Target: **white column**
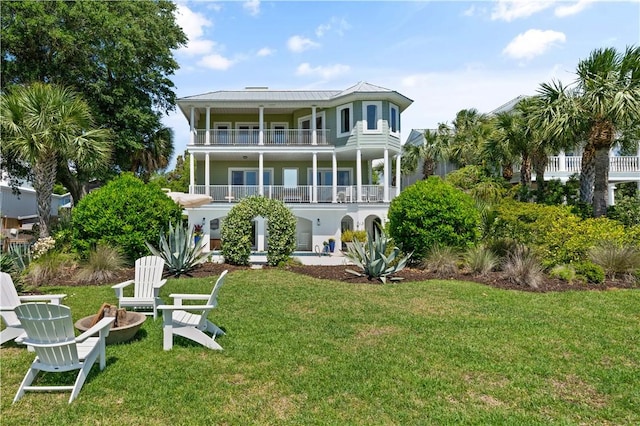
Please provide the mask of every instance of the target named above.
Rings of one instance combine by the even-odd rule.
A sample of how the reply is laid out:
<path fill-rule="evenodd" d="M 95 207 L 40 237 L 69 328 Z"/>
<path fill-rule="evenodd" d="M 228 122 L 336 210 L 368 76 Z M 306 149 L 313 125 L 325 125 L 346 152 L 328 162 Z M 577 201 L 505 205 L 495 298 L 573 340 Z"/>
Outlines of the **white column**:
<path fill-rule="evenodd" d="M 565 151 L 563 150 L 561 150 L 558 155 L 559 167 L 559 171 L 561 172 L 565 172 L 566 170 L 566 158 Z"/>
<path fill-rule="evenodd" d="M 384 150 L 384 174 L 383 197 L 383 201 L 388 204 L 389 201 L 389 187 L 391 171 L 389 157 L 388 150 L 386 147 Z"/>
<path fill-rule="evenodd" d="M 316 106 L 312 106 L 312 117 L 311 121 L 312 137 L 312 145 L 317 145 L 317 138 L 316 117 Z"/>
<path fill-rule="evenodd" d="M 195 177 L 195 165 L 194 154 L 189 152 L 190 156 L 190 193 L 194 193 Z"/>
<path fill-rule="evenodd" d="M 371 185 L 373 184 L 373 162 L 372 160 L 368 160 L 367 164 L 368 168 L 368 184 Z"/>
<path fill-rule="evenodd" d="M 210 137 L 210 107 L 206 107 L 206 114 L 205 125 L 206 129 L 205 142 L 206 145 L 210 145 L 211 142 Z"/>
<path fill-rule="evenodd" d="M 266 228 L 265 223 L 265 219 L 261 217 L 258 217 L 255 219 L 256 223 L 256 229 L 257 233 L 256 244 L 257 251 L 265 251 L 265 232 Z"/>
<path fill-rule="evenodd" d="M 205 153 L 205 193 L 206 195 L 210 195 L 210 165 L 209 161 L 210 161 L 209 153 Z"/>
<path fill-rule="evenodd" d="M 261 151 L 259 154 L 259 195 L 264 196 L 264 176 L 263 169 L 264 171 L 263 158 L 263 154 Z"/>
<path fill-rule="evenodd" d="M 310 200 L 314 203 L 317 203 L 317 184 L 318 186 L 317 177 L 317 153 L 315 152 L 313 153 L 312 162 L 312 186 L 313 184 L 312 193 L 312 200 Z"/>
<path fill-rule="evenodd" d="M 335 203 L 337 202 L 337 178 L 338 174 L 337 165 L 337 159 L 335 151 L 332 154 L 332 202 Z"/>
<path fill-rule="evenodd" d="M 616 187 L 615 184 L 608 184 L 608 197 L 607 204 L 608 206 L 612 206 L 615 205 L 615 191 Z"/>
<path fill-rule="evenodd" d="M 259 110 L 259 145 L 264 145 L 264 107 L 260 105 Z"/>
<path fill-rule="evenodd" d="M 190 109 L 190 143 L 191 145 L 195 144 L 195 108 L 192 106 Z"/>
<path fill-rule="evenodd" d="M 356 183 L 357 187 L 356 189 L 357 193 L 356 197 L 358 202 L 362 202 L 362 163 L 361 150 L 359 147 L 356 151 Z"/>
<path fill-rule="evenodd" d="M 400 193 L 401 189 L 401 177 L 402 179 L 401 172 L 401 154 L 396 155 L 396 190 L 395 194 L 396 198 Z"/>

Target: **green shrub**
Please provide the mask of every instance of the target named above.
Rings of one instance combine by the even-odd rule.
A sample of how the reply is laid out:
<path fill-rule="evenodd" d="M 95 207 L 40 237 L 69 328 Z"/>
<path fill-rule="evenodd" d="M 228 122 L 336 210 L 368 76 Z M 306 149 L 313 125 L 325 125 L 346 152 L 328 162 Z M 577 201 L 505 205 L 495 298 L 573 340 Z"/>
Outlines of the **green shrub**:
<path fill-rule="evenodd" d="M 365 242 L 367 239 L 367 232 L 364 230 L 345 230 L 341 235 L 341 241 L 344 242 L 352 242 L 355 240 L 362 242 Z"/>
<path fill-rule="evenodd" d="M 188 225 L 179 221 L 175 227 L 170 222 L 167 234 L 160 234 L 157 248 L 147 242 L 147 246 L 153 255 L 163 258 L 169 274 L 173 275 L 177 277 L 184 274 L 188 275 L 196 266 L 206 261 L 209 254 L 202 251 L 204 248 L 202 241 L 198 243 L 194 243 L 194 228 L 188 229 Z"/>
<path fill-rule="evenodd" d="M 626 227 L 630 227 L 640 225 L 640 196 L 633 196 L 631 197 L 621 197 L 616 199 L 616 203 L 614 206 L 610 206 L 607 210 L 607 216 L 611 219 L 616 220 L 623 224 Z"/>
<path fill-rule="evenodd" d="M 422 267 L 434 273 L 446 276 L 455 274 L 458 270 L 458 265 L 460 261 L 460 256 L 458 251 L 454 248 L 437 244 L 432 246 L 422 263 Z"/>
<path fill-rule="evenodd" d="M 499 265 L 499 259 L 494 252 L 482 244 L 479 244 L 467 250 L 463 257 L 466 265 L 473 272 L 481 275 L 485 275 L 494 270 Z"/>
<path fill-rule="evenodd" d="M 585 260 L 589 249 L 601 240 L 609 240 L 621 242 L 626 239 L 624 227 L 618 222 L 605 218 L 590 218 L 583 220 L 571 212 L 571 208 L 567 206 L 551 206 L 507 200 L 496 207 L 498 214 L 490 233 L 493 239 L 510 239 L 530 247 L 539 253 L 545 266 L 550 267 L 558 264 L 569 263 Z"/>
<path fill-rule="evenodd" d="M 584 261 L 582 262 L 578 262 L 573 264 L 578 278 L 579 278 L 589 283 L 600 284 L 604 282 L 605 276 L 604 271 L 602 267 L 593 263 L 589 261 Z"/>
<path fill-rule="evenodd" d="M 103 244 L 99 244 L 96 248 L 90 252 L 86 262 L 82 265 L 76 276 L 77 281 L 81 283 L 107 283 L 116 277 L 117 273 L 123 269 L 126 261 L 118 249 Z"/>
<path fill-rule="evenodd" d="M 563 264 L 561 265 L 557 265 L 552 268 L 548 274 L 552 277 L 557 278 L 567 282 L 570 284 L 576 279 L 577 274 L 575 269 L 572 265 Z"/>
<path fill-rule="evenodd" d="M 632 275 L 635 271 L 640 269 L 640 249 L 632 246 L 619 244 L 609 241 L 601 241 L 595 247 L 591 248 L 588 254 L 591 261 L 597 265 L 602 267 L 607 277 L 611 279 L 615 279 L 617 274 Z"/>
<path fill-rule="evenodd" d="M 460 190 L 446 183 L 439 178 L 431 176 L 428 180 L 419 181 L 403 190 L 391 203 L 388 211 L 389 225 L 389 231 L 394 240 L 404 252 L 413 252 L 414 259 L 419 260 L 424 258 L 431 247 L 437 243 L 446 246 L 461 248 L 465 248 L 473 244 L 479 238 L 479 213 L 472 198 Z"/>
<path fill-rule="evenodd" d="M 123 174 L 103 187 L 90 193 L 79 202 L 72 212 L 73 246 L 84 258 L 100 243 L 119 248 L 130 263 L 143 256 L 149 254 L 145 241 L 155 241 L 160 233 L 166 231 L 168 223 L 180 221 L 182 213 L 181 207 L 163 193 L 159 187 L 151 184 L 146 184 L 130 174 Z"/>
<path fill-rule="evenodd" d="M 248 265 L 251 252 L 251 240 L 250 235 L 252 231 L 251 221 L 258 216 L 267 218 L 268 245 L 267 258 L 267 264 L 273 266 L 287 261 L 295 246 L 296 218 L 288 207 L 281 201 L 258 196 L 254 196 L 242 200 L 231 209 L 223 223 L 221 231 L 222 243 L 222 254 L 227 263 L 239 265 Z"/>
<path fill-rule="evenodd" d="M 382 282 L 386 283 L 387 278 L 403 269 L 406 264 L 411 257 L 411 253 L 402 257 L 400 249 L 393 244 L 393 239 L 387 236 L 384 230 L 380 229 L 376 238 L 369 236 L 366 243 L 362 243 L 357 240 L 353 241 L 354 245 L 345 254 L 354 264 L 360 268 L 360 272 L 349 269 L 345 270 L 357 276 L 366 276 L 369 280 L 378 279 Z M 391 277 L 390 280 L 397 280 L 397 277 Z"/>
<path fill-rule="evenodd" d="M 445 181 L 451 185 L 457 188 L 465 191 L 470 190 L 488 177 L 487 175 L 481 167 L 471 165 L 473 166 L 465 166 L 446 175 Z"/>

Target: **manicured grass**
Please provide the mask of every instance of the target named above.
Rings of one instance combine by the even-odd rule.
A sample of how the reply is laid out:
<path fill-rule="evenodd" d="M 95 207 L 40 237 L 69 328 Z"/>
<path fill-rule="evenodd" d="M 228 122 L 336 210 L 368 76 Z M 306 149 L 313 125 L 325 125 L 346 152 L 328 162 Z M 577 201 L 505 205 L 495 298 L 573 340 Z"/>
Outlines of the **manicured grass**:
<path fill-rule="evenodd" d="M 177 337 L 172 351 L 162 351 L 162 320 L 146 320 L 139 339 L 128 344 L 107 347 L 108 366 L 102 373 L 95 367 L 76 401 L 67 406 L 68 394 L 29 393 L 14 405 L 10 403 L 33 356 L 22 347 L 7 344 L 0 350 L 2 381 L 1 409 L 2 424 L 24 425 L 115 424 L 179 425 L 240 424 L 342 425 L 353 424 L 509 424 L 513 425 L 582 424 L 640 425 L 640 290 L 577 292 L 539 294 L 499 290 L 467 282 L 439 281 L 385 285 L 363 285 L 321 281 L 278 270 L 244 270 L 231 273 L 221 291 L 218 308 L 211 313 L 211 319 L 228 332 L 218 340 L 225 351 L 210 351 Z M 92 314 L 103 301 L 116 302 L 113 292 L 109 286 L 46 288 L 46 292 L 65 293 L 75 319 Z M 166 302 L 170 292 L 209 293 L 216 277 L 205 279 L 169 280 L 162 292 Z"/>

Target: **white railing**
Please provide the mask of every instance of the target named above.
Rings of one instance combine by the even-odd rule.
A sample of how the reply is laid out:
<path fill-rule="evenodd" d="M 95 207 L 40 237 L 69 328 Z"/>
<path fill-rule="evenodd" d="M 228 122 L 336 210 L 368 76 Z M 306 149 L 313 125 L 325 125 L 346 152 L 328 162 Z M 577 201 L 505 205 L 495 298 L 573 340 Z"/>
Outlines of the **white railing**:
<path fill-rule="evenodd" d="M 553 173 L 556 172 L 579 173 L 581 170 L 581 164 L 582 158 L 579 156 L 566 156 L 568 157 L 551 156 L 545 172 Z M 640 157 L 634 156 L 611 156 L 609 162 L 610 172 L 640 172 Z M 564 164 L 562 164 L 562 160 L 564 157 Z"/>
<path fill-rule="evenodd" d="M 310 203 L 315 199 L 320 203 L 333 203 L 333 186 L 317 186 L 314 195 L 314 187 L 310 185 L 300 186 L 264 185 L 263 190 L 263 195 L 268 198 L 281 200 L 286 203 Z M 208 193 L 212 198 L 214 203 L 234 203 L 250 196 L 260 195 L 260 188 L 256 185 L 208 185 Z M 361 202 L 384 202 L 384 187 L 379 185 L 362 185 L 362 191 Z M 354 203 L 358 202 L 356 185 L 336 187 L 336 203 Z M 190 192 L 194 194 L 207 194 L 207 187 L 203 185 L 194 185 L 190 187 Z M 390 200 L 397 195 L 397 188 L 389 187 Z"/>
<path fill-rule="evenodd" d="M 263 130 L 262 145 L 314 145 L 313 131 L 309 129 L 286 129 L 281 130 L 269 129 Z M 208 145 L 260 145 L 260 130 L 221 130 L 209 130 Z M 315 145 L 327 145 L 329 129 L 317 129 Z M 200 129 L 195 131 L 194 145 L 207 145 L 207 130 Z"/>

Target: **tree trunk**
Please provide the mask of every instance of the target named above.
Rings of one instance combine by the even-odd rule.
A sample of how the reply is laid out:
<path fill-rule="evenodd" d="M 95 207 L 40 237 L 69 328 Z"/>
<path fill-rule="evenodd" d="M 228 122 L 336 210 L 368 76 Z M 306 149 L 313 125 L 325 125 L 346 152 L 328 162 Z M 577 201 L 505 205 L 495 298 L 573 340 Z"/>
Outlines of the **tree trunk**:
<path fill-rule="evenodd" d="M 593 198 L 593 211 L 594 217 L 599 217 L 605 215 L 607 210 L 608 190 L 609 156 L 609 147 L 600 147 L 595 154 L 595 176 Z"/>
<path fill-rule="evenodd" d="M 511 181 L 513 177 L 514 172 L 513 171 L 513 165 L 509 163 L 503 166 L 502 173 L 503 178 L 507 181 Z"/>
<path fill-rule="evenodd" d="M 423 162 L 423 178 L 425 181 L 429 177 L 433 175 L 435 170 L 435 162 L 430 158 L 425 158 Z"/>
<path fill-rule="evenodd" d="M 536 175 L 536 182 L 537 190 L 539 195 L 543 195 L 545 190 L 545 172 L 548 162 L 548 157 L 545 152 L 534 154 L 533 159 L 533 164 Z"/>
<path fill-rule="evenodd" d="M 34 175 L 33 186 L 36 194 L 38 213 L 40 238 L 48 237 L 50 234 L 50 217 L 53 188 L 55 182 L 57 162 L 56 156 L 51 153 L 48 157 L 45 153 L 42 158 L 38 160 L 34 166 Z"/>
<path fill-rule="evenodd" d="M 595 176 L 595 150 L 592 144 L 587 144 L 583 151 L 581 162 L 580 185 L 580 201 L 589 204 L 591 204 L 593 200 L 593 188 Z"/>
<path fill-rule="evenodd" d="M 529 156 L 523 155 L 522 160 L 520 171 L 521 175 L 520 177 L 520 181 L 523 187 L 530 187 L 531 183 L 531 160 Z"/>

